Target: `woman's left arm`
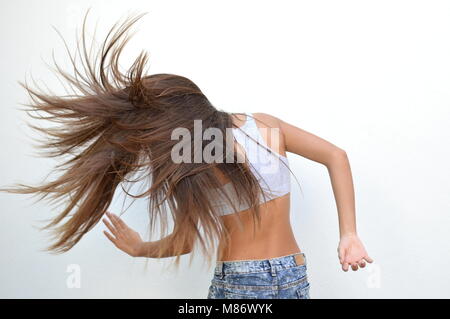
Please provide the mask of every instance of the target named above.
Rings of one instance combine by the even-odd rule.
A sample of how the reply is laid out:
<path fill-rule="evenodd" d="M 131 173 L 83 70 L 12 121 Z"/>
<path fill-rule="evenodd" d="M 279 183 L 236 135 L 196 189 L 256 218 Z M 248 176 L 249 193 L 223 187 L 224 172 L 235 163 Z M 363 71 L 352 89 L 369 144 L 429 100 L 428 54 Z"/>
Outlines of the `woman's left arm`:
<path fill-rule="evenodd" d="M 373 261 L 368 255 L 362 243 L 357 234 L 355 211 L 355 202 L 354 189 L 351 170 L 348 158 L 346 152 L 333 144 L 321 138 L 270 115 L 265 114 L 261 114 L 261 119 L 278 126 L 283 139 L 285 150 L 322 164 L 326 166 L 330 176 L 333 191 L 337 207 L 339 222 L 340 240 L 338 248 L 338 257 L 344 271 L 348 271 L 350 265 L 354 271 L 360 267 L 364 268 L 367 262 L 371 263 Z"/>
<path fill-rule="evenodd" d="M 340 149 L 335 151 L 329 160 L 326 166 L 328 170 L 337 207 L 339 220 L 340 241 L 338 248 L 338 254 L 340 262 L 344 271 L 348 271 L 350 265 L 355 272 L 359 267 L 364 268 L 367 262 L 372 263 L 373 261 L 368 255 L 362 243 L 357 234 L 356 224 L 355 203 L 354 189 L 350 164 L 346 152 Z"/>

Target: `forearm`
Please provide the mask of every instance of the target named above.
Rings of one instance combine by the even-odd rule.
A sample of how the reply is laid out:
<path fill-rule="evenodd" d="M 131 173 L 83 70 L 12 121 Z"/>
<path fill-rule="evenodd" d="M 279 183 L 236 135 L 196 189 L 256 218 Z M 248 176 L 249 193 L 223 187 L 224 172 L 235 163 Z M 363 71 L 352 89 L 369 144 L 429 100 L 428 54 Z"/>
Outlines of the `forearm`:
<path fill-rule="evenodd" d="M 156 258 L 164 258 L 173 257 L 177 255 L 175 251 L 175 247 L 171 247 L 171 249 L 167 250 L 163 255 L 159 255 L 159 248 L 163 245 L 165 246 L 168 242 L 172 240 L 172 234 L 157 241 L 145 242 L 142 243 L 138 253 L 137 257 Z M 183 248 L 182 254 L 186 254 L 191 252 L 191 247 L 187 246 Z"/>
<path fill-rule="evenodd" d="M 338 213 L 340 237 L 348 235 L 357 235 L 356 225 L 355 202 L 354 188 L 350 164 L 347 156 L 344 151 L 338 151 L 333 157 L 333 159 L 327 166 L 330 177 Z"/>

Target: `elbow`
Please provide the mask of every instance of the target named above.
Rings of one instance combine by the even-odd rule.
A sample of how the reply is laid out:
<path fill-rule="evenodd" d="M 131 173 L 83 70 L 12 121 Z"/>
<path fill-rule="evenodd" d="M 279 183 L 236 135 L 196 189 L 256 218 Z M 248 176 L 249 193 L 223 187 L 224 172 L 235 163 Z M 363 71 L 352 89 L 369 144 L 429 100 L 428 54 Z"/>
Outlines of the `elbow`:
<path fill-rule="evenodd" d="M 348 157 L 346 151 L 340 148 L 336 147 L 332 152 L 330 152 L 329 158 L 326 166 L 329 167 L 333 166 L 337 164 L 338 165 L 344 162 L 346 162 L 348 161 Z"/>
<path fill-rule="evenodd" d="M 336 148 L 333 152 L 333 156 L 339 159 L 347 159 L 347 155 L 346 151 L 340 148 L 336 147 Z"/>

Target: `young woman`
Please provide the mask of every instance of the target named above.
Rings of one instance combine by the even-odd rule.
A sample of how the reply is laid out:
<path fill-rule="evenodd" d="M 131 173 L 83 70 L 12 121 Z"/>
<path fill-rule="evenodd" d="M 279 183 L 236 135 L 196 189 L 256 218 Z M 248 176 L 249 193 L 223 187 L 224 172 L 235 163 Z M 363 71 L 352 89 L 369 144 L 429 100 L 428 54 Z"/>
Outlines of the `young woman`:
<path fill-rule="evenodd" d="M 349 162 L 343 150 L 324 140 L 271 115 L 262 113 L 228 113 L 213 106 L 197 86 L 187 78 L 171 74 L 144 75 L 148 55 L 141 53 L 129 69 L 122 73 L 118 63 L 122 51 L 129 38 L 128 31 L 140 16 L 114 26 L 96 55 L 86 46 L 85 21 L 82 40 L 75 55 L 69 53 L 73 66 L 73 74 L 69 74 L 56 65 L 57 71 L 73 92 L 62 96 L 24 85 L 32 100 L 29 110 L 38 113 L 33 118 L 47 119 L 61 125 L 49 128 L 32 127 L 49 137 L 39 147 L 48 149 L 46 155 L 51 157 L 70 156 L 63 164 L 56 167 L 63 172 L 56 180 L 39 186 L 18 185 L 2 190 L 22 194 L 38 194 L 56 201 L 66 200 L 67 207 L 43 228 L 53 230 L 56 239 L 48 249 L 55 252 L 67 252 L 102 219 L 108 230 L 104 234 L 117 248 L 134 257 L 160 258 L 173 257 L 177 265 L 181 256 L 199 247 L 209 259 L 218 258 L 207 298 L 309 298 L 309 285 L 306 272 L 306 258 L 296 242 L 290 223 L 290 171 L 286 153 L 294 153 L 325 165 L 329 171 L 338 210 L 340 237 L 338 256 L 343 270 L 363 268 L 371 260 L 356 233 L 354 190 Z M 158 226 L 162 239 L 146 242 L 119 217 L 107 211 L 116 188 L 138 172 L 146 172 L 150 186 L 144 193 L 129 196 L 136 198 L 149 197 L 150 230 Z"/>

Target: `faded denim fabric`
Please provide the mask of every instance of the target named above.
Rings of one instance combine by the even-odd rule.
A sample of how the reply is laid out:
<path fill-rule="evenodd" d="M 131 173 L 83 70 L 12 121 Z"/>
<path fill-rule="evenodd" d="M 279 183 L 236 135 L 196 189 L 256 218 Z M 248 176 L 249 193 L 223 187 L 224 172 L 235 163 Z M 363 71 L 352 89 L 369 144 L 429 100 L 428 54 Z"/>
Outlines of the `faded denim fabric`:
<path fill-rule="evenodd" d="M 309 299 L 309 284 L 306 273 L 307 269 L 306 260 L 306 256 L 302 253 L 298 253 L 290 255 L 264 260 L 226 261 L 218 261 L 216 265 L 214 275 L 208 292 L 207 299 Z M 303 260 L 302 264 L 298 264 L 300 259 Z"/>

